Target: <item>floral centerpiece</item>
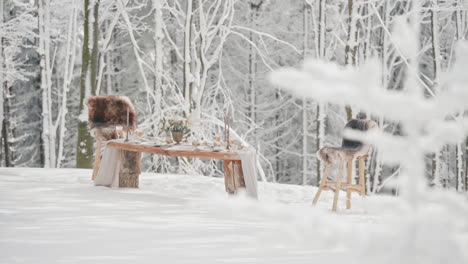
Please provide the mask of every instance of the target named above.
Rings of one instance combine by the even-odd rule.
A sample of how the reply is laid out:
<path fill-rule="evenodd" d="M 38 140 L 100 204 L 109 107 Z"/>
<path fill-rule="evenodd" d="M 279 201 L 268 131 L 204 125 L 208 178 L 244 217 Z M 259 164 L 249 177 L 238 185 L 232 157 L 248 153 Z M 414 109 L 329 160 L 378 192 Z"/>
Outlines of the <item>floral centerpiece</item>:
<path fill-rule="evenodd" d="M 188 126 L 188 122 L 185 120 L 170 120 L 162 119 L 160 127 L 163 131 L 171 132 L 173 140 L 178 144 L 179 143 L 183 140 L 184 135 L 189 134 L 190 130 Z"/>

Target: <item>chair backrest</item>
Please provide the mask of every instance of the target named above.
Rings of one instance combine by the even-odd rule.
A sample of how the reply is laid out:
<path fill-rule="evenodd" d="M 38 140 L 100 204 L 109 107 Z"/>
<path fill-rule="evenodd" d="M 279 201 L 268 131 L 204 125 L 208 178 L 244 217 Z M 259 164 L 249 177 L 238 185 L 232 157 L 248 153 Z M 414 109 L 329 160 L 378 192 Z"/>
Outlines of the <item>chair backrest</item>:
<path fill-rule="evenodd" d="M 88 108 L 88 120 L 90 128 L 98 128 L 104 126 L 115 126 L 120 125 L 126 127 L 127 123 L 127 110 L 128 112 L 128 122 L 129 124 L 128 129 L 132 130 L 136 128 L 137 122 L 137 114 L 135 109 L 129 98 L 125 96 L 105 95 L 100 95 L 87 98 L 85 103 Z"/>
<path fill-rule="evenodd" d="M 376 122 L 372 120 L 356 119 L 351 119 L 345 126 L 345 128 L 362 131 L 366 131 L 370 129 L 378 127 L 377 123 Z M 362 142 L 355 140 L 345 139 L 347 138 L 343 137 L 342 146 L 340 147 L 347 149 L 357 150 L 361 149 L 365 146 Z"/>

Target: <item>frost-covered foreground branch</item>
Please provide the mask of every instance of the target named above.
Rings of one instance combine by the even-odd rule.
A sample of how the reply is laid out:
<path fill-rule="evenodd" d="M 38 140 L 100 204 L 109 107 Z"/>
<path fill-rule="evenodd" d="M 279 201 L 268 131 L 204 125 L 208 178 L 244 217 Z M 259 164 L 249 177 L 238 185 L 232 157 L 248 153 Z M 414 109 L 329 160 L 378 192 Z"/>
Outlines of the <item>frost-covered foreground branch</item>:
<path fill-rule="evenodd" d="M 452 194 L 436 194 L 442 204 L 444 217 L 428 212 L 434 192 L 428 192 L 425 174 L 425 155 L 440 150 L 444 145 L 457 143 L 465 139 L 468 132 L 468 120 L 461 117 L 454 118 L 462 110 L 468 110 L 468 92 L 465 86 L 468 81 L 465 73 L 468 62 L 468 44 L 460 44 L 457 53 L 457 62 L 441 84 L 441 89 L 434 98 L 426 98 L 417 77 L 418 59 L 412 61 L 408 67 L 404 90 L 398 91 L 389 91 L 381 86 L 381 71 L 378 63 L 371 61 L 359 68 L 344 68 L 336 64 L 312 60 L 305 62 L 301 69 L 283 69 L 272 73 L 271 78 L 274 83 L 285 88 L 300 98 L 309 98 L 323 102 L 345 106 L 351 105 L 379 117 L 396 122 L 401 126 L 402 135 L 394 135 L 377 131 L 362 133 L 345 130 L 345 135 L 371 144 L 379 150 L 383 162 L 394 164 L 401 164 L 401 172 L 398 185 L 405 202 L 406 213 L 401 228 L 400 236 L 395 237 L 396 250 L 386 251 L 394 245 L 370 245 L 367 251 L 361 253 L 366 256 L 363 262 L 377 261 L 381 263 L 415 263 L 419 257 L 424 257 L 424 263 L 437 263 L 438 259 L 451 259 L 450 262 L 463 263 L 467 256 L 461 252 L 466 239 L 459 240 L 458 235 L 467 233 L 467 225 L 459 225 L 458 219 L 468 217 L 465 202 L 462 197 L 454 198 Z M 402 51 L 406 54 L 418 54 L 418 36 L 417 14 L 414 14 L 410 24 L 401 23 L 396 28 L 397 38 L 403 36 L 407 37 L 402 46 Z M 439 252 L 425 252 L 420 245 L 427 242 L 432 243 L 439 240 L 447 241 Z M 435 223 L 454 227 L 443 233 L 439 232 L 433 233 Z M 418 13 L 416 3 L 413 12 Z M 368 252 L 381 252 L 373 255 Z M 381 258 L 383 252 L 389 253 Z M 461 211 L 455 208 L 466 208 Z"/>
<path fill-rule="evenodd" d="M 447 75 L 445 85 L 446 89 L 440 92 L 436 98 L 427 99 L 421 94 L 408 91 L 388 91 L 380 86 L 380 72 L 378 64 L 372 61 L 359 69 L 351 68 L 343 68 L 335 64 L 318 61 L 307 61 L 301 70 L 289 69 L 284 69 L 274 72 L 271 78 L 277 84 L 286 88 L 299 97 L 306 97 L 325 102 L 342 105 L 354 105 L 367 112 L 400 123 L 404 131 L 404 136 L 395 136 L 381 132 L 374 132 L 365 134 L 348 133 L 348 135 L 373 144 L 381 151 L 384 161 L 391 163 L 406 163 L 410 169 L 414 163 L 414 153 L 410 151 L 414 146 L 416 154 L 422 156 L 440 149 L 446 144 L 454 144 L 463 140 L 468 132 L 468 120 L 459 118 L 455 120 L 447 120 L 458 113 L 462 109 L 468 109 L 468 92 L 464 87 L 466 75 L 462 73 L 468 61 L 468 45 L 461 44 L 458 50 L 458 60 L 451 73 Z M 412 188 L 412 186 L 402 186 L 402 188 Z M 419 176 L 424 179 L 424 174 Z M 419 177 L 412 174 L 411 177 Z"/>

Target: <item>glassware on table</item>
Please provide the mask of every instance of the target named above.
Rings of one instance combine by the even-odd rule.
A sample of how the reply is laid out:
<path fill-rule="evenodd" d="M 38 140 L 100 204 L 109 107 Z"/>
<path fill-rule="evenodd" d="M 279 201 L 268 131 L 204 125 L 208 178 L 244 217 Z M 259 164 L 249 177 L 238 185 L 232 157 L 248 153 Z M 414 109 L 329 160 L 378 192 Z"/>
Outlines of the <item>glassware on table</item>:
<path fill-rule="evenodd" d="M 239 150 L 238 145 L 239 144 L 231 144 L 230 147 L 231 147 L 230 150 L 234 152 L 238 151 Z"/>
<path fill-rule="evenodd" d="M 229 146 L 231 150 L 235 151 L 239 148 L 237 148 L 238 145 L 236 140 L 229 140 Z"/>
<path fill-rule="evenodd" d="M 117 138 L 123 138 L 123 126 L 116 126 L 115 129 L 116 127 Z"/>
<path fill-rule="evenodd" d="M 136 129 L 135 133 L 137 137 L 141 137 L 143 135 L 143 131 L 139 129 Z"/>

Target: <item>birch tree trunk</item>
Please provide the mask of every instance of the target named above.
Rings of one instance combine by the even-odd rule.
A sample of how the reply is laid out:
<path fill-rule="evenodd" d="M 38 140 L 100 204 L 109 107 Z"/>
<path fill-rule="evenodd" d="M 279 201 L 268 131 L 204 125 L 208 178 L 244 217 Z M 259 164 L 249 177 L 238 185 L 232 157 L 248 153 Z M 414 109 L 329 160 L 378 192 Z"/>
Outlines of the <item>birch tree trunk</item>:
<path fill-rule="evenodd" d="M 275 171 L 273 177 L 273 182 L 280 182 L 281 178 L 281 172 L 282 170 L 280 169 L 281 163 L 281 159 L 279 154 L 280 150 L 280 144 L 279 140 L 275 140 Z M 280 114 L 278 110 L 275 114 L 275 120 L 274 125 L 277 126 L 281 122 L 280 119 Z M 275 99 L 279 101 L 279 90 L 277 89 L 275 93 Z M 278 138 L 281 136 L 279 131 L 276 131 L 276 138 Z"/>
<path fill-rule="evenodd" d="M 89 75 L 90 57 L 89 42 L 89 36 L 90 32 L 89 27 L 89 23 L 90 9 L 89 0 L 84 0 L 84 30 L 82 54 L 82 67 L 80 79 L 80 105 L 79 103 L 80 114 L 78 128 L 78 138 L 76 158 L 76 168 L 92 168 L 93 158 L 93 139 L 89 133 L 87 126 L 87 110 L 84 105 L 84 99 L 91 94 L 91 82 L 94 82 Z M 97 42 L 97 39 L 93 40 Z"/>
<path fill-rule="evenodd" d="M 432 0 L 431 5 L 431 24 L 432 42 L 433 64 L 434 80 L 433 91 L 435 95 L 438 91 L 439 80 L 439 76 L 441 68 L 440 59 L 440 51 L 438 21 L 437 0 Z M 440 151 L 433 154 L 433 182 L 435 186 L 440 186 L 441 182 L 440 171 L 441 164 L 440 155 Z"/>
<path fill-rule="evenodd" d="M 317 33 L 318 39 L 318 52 L 319 58 L 324 58 L 325 56 L 325 38 L 326 26 L 325 22 L 326 0 L 320 0 L 319 2 L 318 27 L 318 35 Z"/>
<path fill-rule="evenodd" d="M 91 93 L 92 95 L 96 95 L 97 84 L 98 68 L 99 46 L 98 47 L 99 37 L 99 8 L 100 0 L 95 0 L 95 2 L 93 10 L 93 32 L 92 43 L 93 43 L 91 56 L 90 59 L 90 75 Z"/>
<path fill-rule="evenodd" d="M 458 166 L 463 166 L 464 172 L 459 169 L 458 174 L 462 174 L 458 176 L 462 179 L 459 179 L 459 189 L 462 190 L 461 184 L 464 186 L 465 191 L 468 191 L 468 137 L 467 137 L 464 144 L 464 151 L 460 149 L 458 157 Z M 463 10 L 463 6 L 464 0 L 457 0 L 457 8 L 455 12 L 456 18 L 455 20 L 456 24 L 456 36 L 457 40 L 465 39 L 466 28 L 467 24 L 467 14 L 466 10 Z M 461 157 L 461 153 L 465 153 L 464 165 L 460 164 L 463 162 Z M 462 148 L 462 142 L 456 147 Z M 462 178 L 464 174 L 464 180 Z"/>
<path fill-rule="evenodd" d="M 50 5 L 49 0 L 38 0 L 38 14 L 39 36 L 39 47 L 38 52 L 40 56 L 41 87 L 42 95 L 42 142 L 44 161 L 44 168 L 55 167 L 56 164 L 55 159 L 55 128 L 52 121 L 52 85 L 51 78 L 52 72 L 50 54 Z"/>
<path fill-rule="evenodd" d="M 467 170 L 468 160 L 467 150 L 468 148 L 468 138 L 463 145 L 461 141 L 456 146 L 457 166 L 457 170 L 456 189 L 459 191 L 468 190 L 467 184 L 468 174 Z M 458 0 L 455 12 L 456 37 L 456 42 L 464 38 L 465 24 L 463 21 L 462 0 Z M 463 111 L 461 111 L 459 117 L 463 116 Z M 465 149 L 462 148 L 465 147 Z"/>
<path fill-rule="evenodd" d="M 345 65 L 351 65 L 356 66 L 357 62 L 357 57 L 356 59 L 357 51 L 357 4 L 352 0 L 348 0 L 348 14 L 349 18 L 347 42 L 345 48 Z M 348 121 L 352 119 L 352 108 L 348 104 L 345 108 Z"/>
<path fill-rule="evenodd" d="M 382 8 L 382 18 L 383 27 L 381 31 L 382 50 L 381 54 L 382 62 L 382 87 L 388 87 L 391 77 L 391 70 L 389 66 L 390 60 L 390 53 L 389 49 L 391 42 L 389 39 L 388 35 L 385 31 L 389 28 L 390 22 L 390 1 L 385 1 Z M 374 150 L 369 161 L 373 163 L 372 170 L 370 170 L 366 176 L 367 193 L 375 194 L 378 190 L 380 184 L 382 171 L 382 164 L 380 156 L 378 152 Z M 384 128 L 384 121 L 383 117 L 379 117 L 378 123 L 380 128 Z"/>
<path fill-rule="evenodd" d="M 163 84 L 162 80 L 163 76 L 163 42 L 162 42 L 164 35 L 163 28 L 162 9 L 162 5 L 161 0 L 153 0 L 154 16 L 154 39 L 155 51 L 154 74 L 154 87 L 155 101 L 151 111 L 152 111 L 152 115 L 151 119 L 152 125 L 152 133 L 157 130 L 156 125 L 160 123 L 160 119 L 162 115 L 161 105 L 162 101 L 163 93 Z M 159 155 L 151 155 L 152 167 L 153 171 L 159 170 L 157 165 L 159 159 Z"/>
<path fill-rule="evenodd" d="M 155 45 L 155 94 L 160 96 L 156 96 L 157 99 L 162 95 L 162 86 L 163 64 L 163 45 L 162 40 L 164 36 L 163 30 L 162 9 L 162 5 L 161 0 L 153 0 L 153 4 L 155 11 L 154 15 L 155 27 L 154 31 L 155 31 L 154 39 Z M 154 103 L 159 103 L 158 101 Z"/>
<path fill-rule="evenodd" d="M 2 88 L 0 92 L 0 125 L 3 131 L 4 112 L 4 108 L 3 110 L 4 104 L 4 99 L 3 88 L 5 80 L 4 75 L 5 68 L 4 61 L 4 46 L 3 41 L 4 43 L 4 37 L 0 35 L 0 87 Z M 2 27 L 4 22 L 4 6 L 5 4 L 3 0 L 1 3 L 0 1 L 0 27 Z"/>
<path fill-rule="evenodd" d="M 48 120 L 49 128 L 49 138 L 50 160 L 50 164 L 51 168 L 56 166 L 56 136 L 57 128 L 53 121 L 53 115 L 52 110 L 53 100 L 52 95 L 53 91 L 52 82 L 53 69 L 54 57 L 51 57 L 50 48 L 51 41 L 50 32 L 51 28 L 50 19 L 51 12 L 50 7 L 50 0 L 44 0 L 45 21 L 44 28 L 45 35 L 44 44 L 45 48 L 44 57 L 46 63 L 47 85 L 48 89 L 47 93 L 48 99 L 48 104 L 49 122 Z M 54 54 L 55 55 L 55 49 Z"/>
<path fill-rule="evenodd" d="M 112 50 L 108 50 L 106 46 L 102 47 L 107 50 L 106 51 L 103 55 L 104 56 L 105 70 L 105 88 L 106 88 L 104 92 L 107 94 L 112 94 L 114 93 L 113 89 L 112 72 L 114 71 L 113 62 L 113 52 Z M 109 30 L 113 30 L 111 27 L 111 22 L 108 20 L 105 25 L 106 29 L 106 34 L 112 35 L 114 33 L 112 32 L 108 32 Z"/>
<path fill-rule="evenodd" d="M 4 52 L 4 37 L 0 35 L 0 114 L 1 136 L 1 146 L 3 150 L 2 156 L 0 162 L 4 161 L 4 165 L 7 167 L 11 167 L 10 156 L 10 151 L 8 133 L 8 123 L 9 117 L 8 99 L 8 87 L 6 79 L 4 76 L 4 73 L 6 69 L 5 65 Z M 5 21 L 4 12 L 5 2 L 2 1 L 0 4 L 0 27 Z"/>
<path fill-rule="evenodd" d="M 371 43 L 371 39 L 373 31 L 372 24 L 372 20 L 373 16 L 371 14 L 371 4 L 369 1 L 366 6 L 365 11 L 365 13 L 363 9 L 363 17 L 367 17 L 366 20 L 367 26 L 366 24 L 365 33 L 366 39 L 365 39 L 363 51 L 363 61 L 367 61 L 367 59 L 371 56 L 370 51 Z"/>
<path fill-rule="evenodd" d="M 59 123 L 59 130 L 57 163 L 56 167 L 60 168 L 63 157 L 65 136 L 66 128 L 66 118 L 68 111 L 67 103 L 68 95 L 73 77 L 73 73 L 75 62 L 75 57 L 77 29 L 77 10 L 75 1 L 73 0 L 72 3 L 72 11 L 68 23 L 68 30 L 66 43 L 66 47 L 63 83 L 62 92 L 61 111 Z"/>
<path fill-rule="evenodd" d="M 456 39 L 459 40 L 464 39 L 464 34 L 466 23 L 466 11 L 463 10 L 463 4 L 464 0 L 457 0 L 455 15 L 456 31 Z"/>
<path fill-rule="evenodd" d="M 382 28 L 380 34 L 381 43 L 382 49 L 381 53 L 382 71 L 382 77 L 381 79 L 382 87 L 388 87 L 390 80 L 391 69 L 389 69 L 389 60 L 390 56 L 389 51 L 390 41 L 385 31 L 389 27 L 390 21 L 390 14 L 389 1 L 385 1 L 382 8 L 382 14 L 377 14 L 382 17 Z M 368 162 L 369 166 L 366 176 L 366 193 L 374 195 L 378 190 L 380 184 L 382 171 L 382 165 L 380 156 L 377 150 L 373 149 L 372 153 Z M 378 119 L 378 124 L 380 128 L 384 128 L 384 119 L 380 116 Z M 368 25 L 368 29 L 369 31 L 372 25 Z M 370 13 L 370 4 L 369 4 L 368 9 Z M 377 9 L 375 12 L 379 12 Z"/>
<path fill-rule="evenodd" d="M 217 64 L 220 60 L 223 48 L 227 38 L 231 31 L 231 27 L 233 22 L 234 8 L 234 1 L 230 0 L 222 1 L 221 0 L 213 1 L 211 8 L 205 5 L 199 0 L 193 4 L 191 11 L 195 9 L 198 16 L 192 18 L 191 29 L 190 35 L 185 35 L 186 40 L 185 44 L 189 43 L 190 45 L 185 45 L 185 55 L 190 54 L 190 57 L 185 59 L 187 67 L 185 69 L 187 80 L 186 85 L 184 93 L 189 100 L 186 104 L 190 113 L 190 119 L 196 122 L 199 122 L 204 104 L 209 104 L 211 100 L 201 101 L 204 97 L 207 86 L 210 76 L 209 72 L 212 67 Z M 195 13 L 189 15 L 190 17 L 195 15 Z M 187 63 L 187 59 L 192 63 Z M 190 13 L 190 9 L 186 12 Z M 190 71 L 186 70 L 190 67 Z"/>
<path fill-rule="evenodd" d="M 456 167 L 457 165 L 456 172 L 457 170 L 456 179 L 456 190 L 459 191 L 463 191 L 464 189 L 464 168 L 463 155 L 464 153 L 462 147 L 462 142 L 461 142 L 456 145 Z"/>
<path fill-rule="evenodd" d="M 438 25 L 438 10 L 437 12 L 438 7 L 437 0 L 432 0 L 431 19 L 431 25 L 432 41 L 433 61 L 434 81 L 434 85 L 435 89 L 433 90 L 437 90 L 437 86 L 439 85 L 439 76 L 441 71 L 440 54 L 439 28 Z M 435 94 L 438 91 L 434 91 Z"/>
<path fill-rule="evenodd" d="M 464 183 L 465 191 L 468 191 L 468 155 L 465 155 L 464 166 L 465 170 L 464 171 L 465 178 L 464 176 Z M 465 153 L 468 152 L 468 136 L 465 141 Z"/>
<path fill-rule="evenodd" d="M 191 111 L 191 97 L 193 81 L 193 76 L 191 66 L 191 62 L 192 62 L 190 49 L 191 44 L 192 26 L 191 28 L 192 23 L 193 9 L 192 10 L 193 0 L 187 0 L 186 18 L 185 22 L 184 39 L 184 63 L 183 72 L 184 70 L 183 79 L 183 93 L 185 101 L 184 102 L 184 109 L 186 116 L 189 116 Z"/>
<path fill-rule="evenodd" d="M 320 0 L 319 4 L 318 25 L 318 34 L 315 35 L 318 37 L 317 45 L 319 59 L 324 59 L 325 55 L 325 37 L 326 37 L 325 33 L 326 29 L 325 18 L 326 4 L 326 0 Z M 325 139 L 325 108 L 323 102 L 317 102 L 316 117 L 316 151 L 320 150 L 323 146 L 323 143 Z M 322 168 L 322 164 L 319 159 L 316 159 L 316 182 L 317 186 L 320 184 Z"/>
<path fill-rule="evenodd" d="M 150 98 L 153 97 L 154 100 L 154 91 L 150 88 L 143 66 L 144 61 L 141 57 L 139 53 L 141 49 L 139 46 L 135 37 L 134 30 L 127 11 L 125 7 L 126 3 L 122 0 L 116 0 L 118 9 L 122 16 L 124 20 L 129 34 L 130 40 L 132 44 L 132 49 L 135 56 L 136 62 L 142 78 L 146 93 L 147 108 L 151 109 L 152 102 Z"/>
<path fill-rule="evenodd" d="M 257 55 L 253 45 L 255 44 L 254 36 L 252 31 L 249 31 L 249 42 L 252 43 L 249 47 L 248 64 L 248 77 L 249 101 L 249 108 L 248 112 L 250 120 L 250 125 L 251 129 L 255 127 L 256 121 L 256 106 L 257 98 L 256 83 L 257 61 Z M 249 16 L 250 20 L 250 24 L 253 28 L 256 23 L 256 19 L 260 8 L 263 3 L 263 0 L 257 1 L 256 0 L 250 2 Z M 253 130 L 252 129 L 254 141 L 253 145 L 257 145 L 258 141 L 257 139 L 258 135 L 257 131 Z"/>
<path fill-rule="evenodd" d="M 302 185 L 306 185 L 308 181 L 308 174 L 307 176 L 308 168 L 308 153 L 307 149 L 308 143 L 308 120 L 307 115 L 308 107 L 307 108 L 308 103 L 307 100 L 304 96 L 302 99 Z M 309 11 L 309 7 L 308 3 L 304 0 L 303 7 L 303 55 L 304 61 L 308 55 L 308 50 L 309 26 L 308 28 L 309 23 L 309 19 L 308 15 Z"/>

